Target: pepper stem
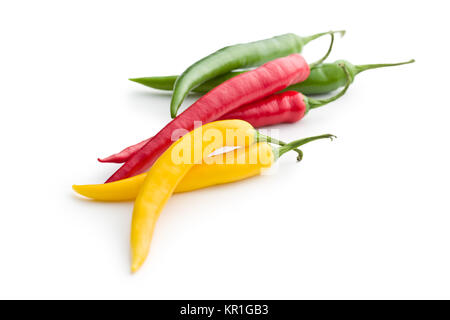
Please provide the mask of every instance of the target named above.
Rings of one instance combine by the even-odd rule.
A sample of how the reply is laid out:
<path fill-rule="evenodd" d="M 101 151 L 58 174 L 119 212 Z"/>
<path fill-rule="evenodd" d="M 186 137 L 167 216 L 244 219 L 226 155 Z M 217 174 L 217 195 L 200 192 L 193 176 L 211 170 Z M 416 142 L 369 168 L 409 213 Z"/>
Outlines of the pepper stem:
<path fill-rule="evenodd" d="M 346 75 L 347 81 L 345 86 L 339 93 L 332 97 L 325 99 L 314 99 L 305 97 L 307 104 L 309 109 L 307 110 L 317 108 L 325 105 L 338 99 L 344 95 L 349 87 L 352 81 L 351 76 L 346 66 L 342 63 L 338 64 L 344 71 Z"/>
<path fill-rule="evenodd" d="M 356 73 L 354 74 L 359 74 L 359 73 L 367 70 L 381 68 L 385 67 L 389 67 L 403 65 L 413 63 L 416 61 L 413 59 L 410 60 L 405 62 L 393 63 L 377 64 L 373 64 L 359 65 L 355 66 Z"/>
<path fill-rule="evenodd" d="M 256 137 L 257 142 L 266 142 L 276 144 L 282 146 L 284 146 L 288 144 L 282 141 L 260 133 L 257 130 Z M 295 148 L 290 149 L 298 153 L 297 160 L 298 162 L 302 160 L 303 156 L 303 152 L 299 149 Z"/>
<path fill-rule="evenodd" d="M 334 137 L 335 138 L 337 137 L 336 136 L 329 134 L 323 134 L 325 135 L 314 136 L 298 140 L 296 140 L 278 148 L 274 153 L 275 157 L 275 161 L 276 160 L 282 156 L 283 154 L 310 142 L 316 140 L 330 138 L 332 141 Z"/>
<path fill-rule="evenodd" d="M 327 59 L 331 52 L 333 47 L 334 41 L 334 33 L 330 33 L 331 39 L 331 41 L 328 50 L 324 56 L 322 58 L 311 64 L 310 63 L 310 68 L 314 67 L 320 64 Z"/>
<path fill-rule="evenodd" d="M 345 35 L 346 31 L 344 30 L 339 30 L 337 31 L 331 31 L 320 33 L 305 37 L 302 37 L 304 44 L 304 45 L 310 42 L 311 41 L 328 34 L 335 34 L 337 33 L 341 35 L 342 38 Z"/>

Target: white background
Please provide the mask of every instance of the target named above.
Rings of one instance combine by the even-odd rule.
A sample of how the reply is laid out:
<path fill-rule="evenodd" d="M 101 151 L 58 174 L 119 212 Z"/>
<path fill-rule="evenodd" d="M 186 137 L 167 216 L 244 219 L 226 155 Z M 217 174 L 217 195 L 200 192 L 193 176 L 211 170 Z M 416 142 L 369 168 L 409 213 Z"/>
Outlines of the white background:
<path fill-rule="evenodd" d="M 385 1 L 238 1 L 125 1 L 4 1 L 0 6 L 0 103 L 1 109 L 0 298 L 344 298 L 450 298 L 449 133 L 450 103 L 448 56 L 448 12 L 441 1 Z M 314 142 L 304 147 L 305 160 L 297 165 L 294 153 L 282 159 L 276 174 L 172 197 L 159 220 L 148 261 L 137 275 L 130 275 L 129 238 L 132 203 L 103 203 L 84 200 L 72 193 L 71 184 L 102 183 L 118 166 L 97 163 L 97 156 L 105 156 L 156 133 L 169 119 L 169 94 L 157 92 L 128 81 L 129 77 L 178 74 L 194 61 L 226 45 L 262 39 L 287 32 L 307 35 L 331 29 L 347 29 L 347 36 L 337 40 L 331 61 L 343 58 L 355 63 L 394 62 L 416 58 L 417 64 L 360 74 L 344 98 L 310 114 L 298 124 L 274 126 L 286 141 L 327 132 L 338 135 L 338 140 Z M 329 38 L 309 44 L 303 53 L 312 62 L 325 51 Z"/>

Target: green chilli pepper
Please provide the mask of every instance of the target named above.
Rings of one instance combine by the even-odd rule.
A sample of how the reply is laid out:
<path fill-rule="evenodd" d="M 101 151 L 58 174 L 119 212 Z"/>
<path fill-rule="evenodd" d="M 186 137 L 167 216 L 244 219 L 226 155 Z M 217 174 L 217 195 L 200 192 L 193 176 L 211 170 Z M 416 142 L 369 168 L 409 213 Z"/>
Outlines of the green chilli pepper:
<path fill-rule="evenodd" d="M 379 64 L 354 65 L 345 60 L 339 60 L 333 63 L 327 63 L 318 65 L 311 68 L 310 76 L 303 82 L 290 86 L 282 91 L 295 90 L 307 95 L 322 94 L 328 93 L 345 85 L 347 81 L 347 77 L 340 64 L 344 64 L 349 72 L 352 82 L 357 74 L 367 70 L 385 67 L 397 66 L 412 63 L 416 60 L 411 60 L 404 62 L 397 63 Z M 163 77 L 147 77 L 130 79 L 130 80 L 152 88 L 163 90 L 173 90 L 173 88 L 178 76 L 165 76 Z M 205 93 L 229 79 L 247 71 L 232 71 L 207 81 L 192 90 L 194 92 L 201 93 Z"/>
<path fill-rule="evenodd" d="M 366 70 L 396 66 L 412 63 L 416 60 L 413 59 L 405 62 L 395 63 L 378 64 L 354 65 L 345 60 L 339 60 L 332 63 L 323 64 L 312 68 L 310 75 L 306 81 L 293 85 L 285 90 L 292 90 L 301 92 L 304 94 L 321 94 L 330 92 L 344 86 L 347 82 L 347 77 L 341 66 L 344 65 L 348 71 L 351 78 L 351 82 L 353 82 L 356 75 Z"/>
<path fill-rule="evenodd" d="M 206 81 L 229 72 L 233 70 L 257 66 L 269 61 L 295 53 L 300 53 L 305 45 L 311 41 L 325 35 L 337 33 L 344 34 L 344 31 L 330 31 L 306 37 L 301 37 L 291 33 L 278 36 L 268 39 L 247 43 L 234 45 L 225 47 L 201 59 L 190 66 L 177 78 L 173 87 L 173 93 L 171 103 L 171 115 L 174 119 L 181 104 L 189 92 Z"/>

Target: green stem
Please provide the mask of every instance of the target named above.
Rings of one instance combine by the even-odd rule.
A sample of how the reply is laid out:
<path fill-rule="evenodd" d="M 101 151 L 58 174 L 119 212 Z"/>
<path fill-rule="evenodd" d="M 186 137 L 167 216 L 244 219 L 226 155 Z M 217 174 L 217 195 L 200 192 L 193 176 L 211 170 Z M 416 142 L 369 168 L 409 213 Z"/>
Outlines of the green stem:
<path fill-rule="evenodd" d="M 304 45 L 310 42 L 311 41 L 328 34 L 335 34 L 337 33 L 341 35 L 342 38 L 345 35 L 346 31 L 344 30 L 339 30 L 337 31 L 331 31 L 320 33 L 305 37 L 302 37 L 304 43 L 303 43 Z"/>
<path fill-rule="evenodd" d="M 264 135 L 260 133 L 257 130 L 257 133 L 256 138 L 257 142 L 266 142 L 276 144 L 282 146 L 284 146 L 288 144 L 280 140 L 278 140 L 269 136 Z M 297 157 L 297 161 L 301 161 L 303 157 L 303 153 L 300 149 L 294 148 L 291 149 L 296 152 L 297 152 L 298 156 Z"/>
<path fill-rule="evenodd" d="M 336 136 L 329 134 L 325 134 L 323 135 L 315 136 L 302 139 L 298 140 L 296 140 L 285 145 L 280 147 L 274 152 L 276 160 L 286 153 L 305 144 L 315 140 L 330 138 L 331 140 L 336 137 Z"/>
<path fill-rule="evenodd" d="M 314 67 L 320 64 L 327 59 L 331 52 L 333 47 L 334 41 L 334 33 L 331 33 L 330 35 L 331 37 L 331 41 L 328 50 L 324 56 L 320 59 L 317 61 L 311 64 L 310 63 L 310 68 Z"/>
<path fill-rule="evenodd" d="M 317 108 L 325 105 L 338 99 L 344 95 L 348 89 L 352 81 L 351 75 L 350 74 L 346 66 L 342 63 L 338 64 L 344 71 L 346 75 L 347 81 L 345 86 L 339 93 L 332 97 L 325 99 L 314 99 L 305 97 L 308 107 L 307 112 L 311 109 Z"/>
<path fill-rule="evenodd" d="M 405 62 L 395 63 L 376 64 L 372 64 L 360 65 L 355 66 L 356 74 L 367 70 L 380 68 L 396 66 L 408 64 L 413 63 L 416 61 L 413 59 L 410 60 Z"/>

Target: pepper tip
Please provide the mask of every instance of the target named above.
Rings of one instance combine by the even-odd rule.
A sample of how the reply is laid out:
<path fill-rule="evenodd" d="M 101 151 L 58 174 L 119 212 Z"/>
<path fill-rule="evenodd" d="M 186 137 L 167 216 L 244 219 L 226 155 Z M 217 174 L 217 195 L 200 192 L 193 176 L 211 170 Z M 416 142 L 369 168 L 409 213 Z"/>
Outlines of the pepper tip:
<path fill-rule="evenodd" d="M 137 272 L 139 270 L 141 265 L 136 262 L 133 262 L 131 266 L 131 273 L 133 274 Z"/>

